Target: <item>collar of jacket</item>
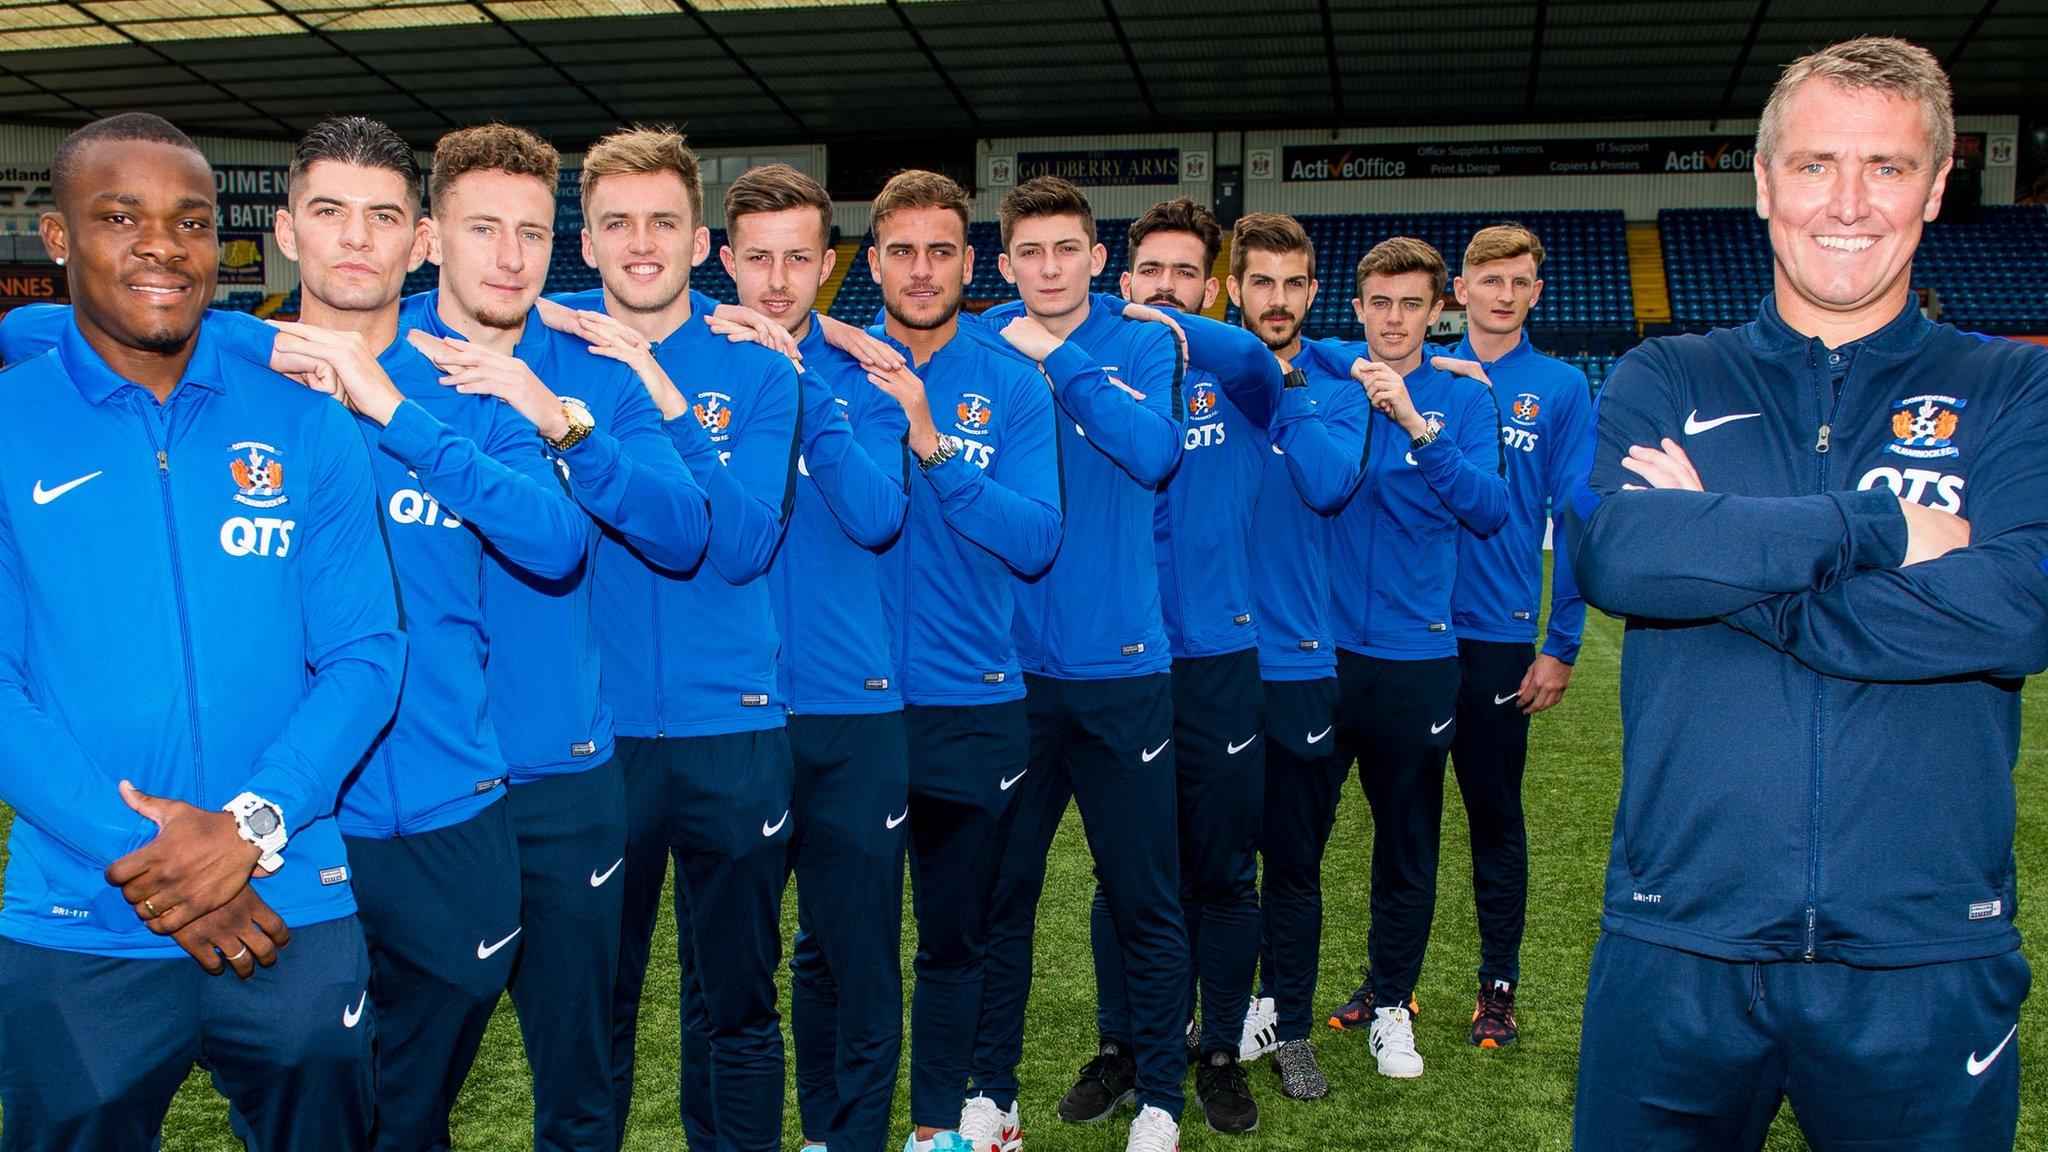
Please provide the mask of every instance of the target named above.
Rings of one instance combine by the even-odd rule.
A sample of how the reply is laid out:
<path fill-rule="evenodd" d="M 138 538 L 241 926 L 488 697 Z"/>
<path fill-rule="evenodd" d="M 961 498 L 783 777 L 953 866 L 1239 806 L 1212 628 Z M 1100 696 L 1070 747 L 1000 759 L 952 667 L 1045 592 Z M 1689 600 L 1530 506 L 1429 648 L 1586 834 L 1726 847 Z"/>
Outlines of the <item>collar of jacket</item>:
<path fill-rule="evenodd" d="M 1776 306 L 1775 292 L 1766 295 L 1761 303 L 1757 322 L 1751 326 L 1751 339 L 1759 352 L 1769 359 L 1788 359 L 1803 350 L 1810 364 L 1818 364 L 1825 347 L 1819 338 L 1804 335 L 1792 329 L 1782 318 Z M 1921 312 L 1917 295 L 1910 295 L 1900 314 L 1878 330 L 1852 343 L 1858 354 L 1872 354 L 1897 359 L 1914 353 L 1935 327 Z"/>

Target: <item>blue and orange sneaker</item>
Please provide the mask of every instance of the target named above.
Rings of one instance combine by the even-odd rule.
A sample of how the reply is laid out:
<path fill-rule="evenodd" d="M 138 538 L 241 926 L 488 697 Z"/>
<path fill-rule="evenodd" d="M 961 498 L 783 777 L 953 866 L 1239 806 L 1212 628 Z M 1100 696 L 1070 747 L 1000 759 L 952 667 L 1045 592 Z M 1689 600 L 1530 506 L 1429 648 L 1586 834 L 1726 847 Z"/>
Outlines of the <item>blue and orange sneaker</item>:
<path fill-rule="evenodd" d="M 1518 1030 L 1514 1012 L 1515 985 L 1506 980 L 1481 981 L 1471 1027 L 1470 1043 L 1484 1049 L 1498 1049 L 1517 1040 Z"/>
<path fill-rule="evenodd" d="M 1364 980 L 1348 1001 L 1328 1018 L 1329 1027 L 1342 1031 L 1368 1031 L 1374 1020 L 1374 989 L 1369 969 L 1360 968 Z M 1419 1004 L 1412 993 L 1407 1007 L 1411 1018 L 1419 1016 Z"/>

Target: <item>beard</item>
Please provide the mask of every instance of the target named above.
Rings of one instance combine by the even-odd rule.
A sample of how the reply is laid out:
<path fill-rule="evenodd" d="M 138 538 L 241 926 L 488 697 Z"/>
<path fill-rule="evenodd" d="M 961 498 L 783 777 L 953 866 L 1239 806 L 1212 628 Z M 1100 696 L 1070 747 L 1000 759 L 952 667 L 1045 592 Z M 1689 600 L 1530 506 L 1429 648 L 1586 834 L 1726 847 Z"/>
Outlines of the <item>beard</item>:
<path fill-rule="evenodd" d="M 189 328 L 182 332 L 166 327 L 160 327 L 144 334 L 138 340 L 136 346 L 139 350 L 158 355 L 169 355 L 183 350 L 193 336 L 195 329 Z"/>
<path fill-rule="evenodd" d="M 884 308 L 889 317 L 906 328 L 916 331 L 931 331 L 942 327 L 957 316 L 961 308 L 961 296 L 955 295 L 949 300 L 944 301 L 930 320 L 912 316 L 894 301 L 884 297 Z"/>
<path fill-rule="evenodd" d="M 1289 311 L 1269 310 L 1256 321 L 1247 314 L 1241 313 L 1241 324 L 1256 335 L 1271 350 L 1276 351 L 1288 347 L 1299 337 L 1304 321 Z M 1270 336 L 1263 323 L 1268 319 L 1286 319 L 1293 323 L 1280 337 Z"/>
<path fill-rule="evenodd" d="M 478 309 L 473 314 L 477 322 L 487 327 L 502 330 L 518 329 L 527 319 L 527 311 L 487 309 Z"/>

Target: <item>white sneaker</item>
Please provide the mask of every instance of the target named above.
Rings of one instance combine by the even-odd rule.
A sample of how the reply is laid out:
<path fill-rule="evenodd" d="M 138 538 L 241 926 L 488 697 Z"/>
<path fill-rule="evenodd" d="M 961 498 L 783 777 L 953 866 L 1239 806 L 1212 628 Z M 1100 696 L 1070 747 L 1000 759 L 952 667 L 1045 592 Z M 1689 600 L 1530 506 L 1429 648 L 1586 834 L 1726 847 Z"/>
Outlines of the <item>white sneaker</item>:
<path fill-rule="evenodd" d="M 1156 1106 L 1146 1105 L 1141 1107 L 1130 1128 L 1125 1152 L 1179 1152 L 1178 1139 L 1181 1127 L 1168 1113 Z"/>
<path fill-rule="evenodd" d="M 1274 999 L 1254 997 L 1246 1013 L 1240 1044 L 1239 1064 L 1248 1064 L 1277 1049 L 1279 1045 L 1277 1030 L 1277 1012 Z"/>
<path fill-rule="evenodd" d="M 1014 1102 L 1007 1112 L 1000 1109 L 987 1097 L 976 1096 L 968 1099 L 963 1106 L 958 1131 L 963 1141 L 974 1152 L 1021 1152 L 1022 1146 L 1020 1115 Z"/>
<path fill-rule="evenodd" d="M 1419 1078 L 1424 1072 L 1424 1062 L 1416 1048 L 1411 1015 L 1407 1009 L 1399 1007 L 1383 1007 L 1375 1010 L 1369 1034 L 1369 1044 L 1381 1075 L 1394 1078 Z"/>

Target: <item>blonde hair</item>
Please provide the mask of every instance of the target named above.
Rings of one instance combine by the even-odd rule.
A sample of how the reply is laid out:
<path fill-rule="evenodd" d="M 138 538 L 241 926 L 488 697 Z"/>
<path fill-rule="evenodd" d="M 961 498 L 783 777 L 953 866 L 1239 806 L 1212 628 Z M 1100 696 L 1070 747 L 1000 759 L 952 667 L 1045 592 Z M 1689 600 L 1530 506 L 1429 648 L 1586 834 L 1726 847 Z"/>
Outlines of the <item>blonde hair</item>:
<path fill-rule="evenodd" d="M 693 225 L 703 224 L 703 194 L 698 156 L 687 146 L 684 136 L 668 125 L 646 127 L 638 125 L 609 134 L 592 145 L 583 158 L 581 198 L 586 220 L 589 216 L 592 189 L 603 176 L 672 171 L 684 185 L 690 205 Z"/>
<path fill-rule="evenodd" d="M 1518 224 L 1508 223 L 1484 228 L 1474 234 L 1464 253 L 1463 266 L 1468 270 L 1482 264 L 1529 255 L 1539 270 L 1545 258 L 1545 250 L 1537 236 L 1530 230 Z"/>
<path fill-rule="evenodd" d="M 1448 277 L 1447 266 L 1441 254 L 1432 246 L 1422 240 L 1410 237 L 1393 237 L 1374 246 L 1358 264 L 1356 272 L 1357 295 L 1362 300 L 1365 296 L 1365 282 L 1370 275 L 1393 276 L 1416 272 L 1428 273 L 1431 281 L 1431 297 L 1441 296 Z"/>
<path fill-rule="evenodd" d="M 446 190 L 461 176 L 473 171 L 500 171 L 513 175 L 532 176 L 545 181 L 552 196 L 559 170 L 559 152 L 543 138 L 523 128 L 499 123 L 493 123 L 450 131 L 436 143 L 430 180 L 430 198 L 437 207 Z"/>
<path fill-rule="evenodd" d="M 1899 38 L 1870 36 L 1844 41 L 1794 60 L 1780 76 L 1759 119 L 1756 143 L 1757 154 L 1767 165 L 1775 154 L 1786 109 L 1797 90 L 1810 80 L 1825 79 L 1846 90 L 1870 90 L 1921 104 L 1934 151 L 1934 166 L 1936 170 L 1953 156 L 1955 128 L 1950 80 L 1933 54 L 1926 49 Z"/>

